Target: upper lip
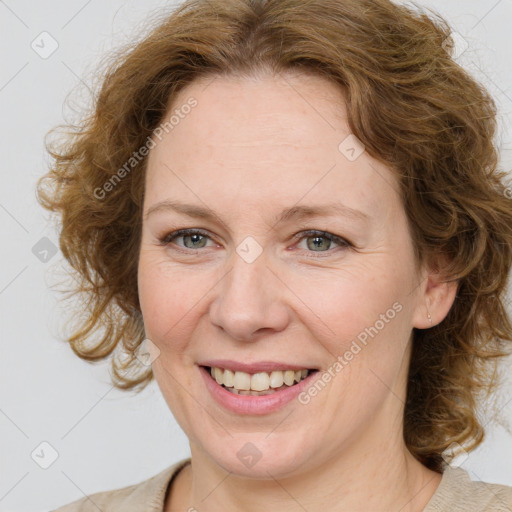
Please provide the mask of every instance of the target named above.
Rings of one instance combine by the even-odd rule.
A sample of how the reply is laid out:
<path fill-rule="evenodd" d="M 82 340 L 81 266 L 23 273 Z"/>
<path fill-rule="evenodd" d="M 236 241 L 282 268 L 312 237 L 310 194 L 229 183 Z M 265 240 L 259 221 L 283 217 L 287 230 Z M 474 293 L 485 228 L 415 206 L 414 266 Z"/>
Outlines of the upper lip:
<path fill-rule="evenodd" d="M 251 363 L 247 363 L 230 360 L 221 360 L 218 359 L 214 360 L 208 360 L 197 363 L 201 366 L 216 367 L 233 371 L 239 371 L 251 374 L 262 372 L 293 370 L 314 369 L 312 366 L 306 365 L 300 365 L 271 361 L 260 361 Z"/>

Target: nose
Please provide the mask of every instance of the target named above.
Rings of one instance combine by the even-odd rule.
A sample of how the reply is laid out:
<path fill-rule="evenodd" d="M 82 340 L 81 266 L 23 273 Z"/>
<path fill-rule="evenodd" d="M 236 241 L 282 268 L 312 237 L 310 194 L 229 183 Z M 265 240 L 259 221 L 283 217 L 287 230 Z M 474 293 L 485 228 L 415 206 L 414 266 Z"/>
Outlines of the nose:
<path fill-rule="evenodd" d="M 255 341 L 261 337 L 284 330 L 289 322 L 290 313 L 284 298 L 287 288 L 283 283 L 268 266 L 263 252 L 252 264 L 247 262 L 234 252 L 232 266 L 216 288 L 218 292 L 210 307 L 210 319 L 214 325 L 224 330 L 227 335 L 239 341 Z"/>

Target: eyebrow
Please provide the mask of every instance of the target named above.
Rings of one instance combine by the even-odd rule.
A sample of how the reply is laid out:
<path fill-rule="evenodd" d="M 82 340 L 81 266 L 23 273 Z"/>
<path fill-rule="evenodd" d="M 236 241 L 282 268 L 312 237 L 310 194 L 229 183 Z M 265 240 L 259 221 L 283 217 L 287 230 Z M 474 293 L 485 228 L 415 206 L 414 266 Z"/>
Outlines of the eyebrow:
<path fill-rule="evenodd" d="M 367 222 L 371 220 L 369 215 L 359 210 L 354 209 L 340 203 L 331 203 L 324 205 L 310 205 L 293 206 L 282 211 L 279 215 L 274 218 L 274 223 L 287 222 L 294 220 L 302 220 L 308 218 L 327 216 L 341 216 L 353 220 L 361 222 Z M 163 211 L 173 211 L 190 217 L 212 221 L 219 220 L 220 216 L 210 209 L 206 207 L 178 202 L 176 201 L 164 200 L 153 205 L 148 209 L 144 217 L 147 219 L 152 213 Z"/>

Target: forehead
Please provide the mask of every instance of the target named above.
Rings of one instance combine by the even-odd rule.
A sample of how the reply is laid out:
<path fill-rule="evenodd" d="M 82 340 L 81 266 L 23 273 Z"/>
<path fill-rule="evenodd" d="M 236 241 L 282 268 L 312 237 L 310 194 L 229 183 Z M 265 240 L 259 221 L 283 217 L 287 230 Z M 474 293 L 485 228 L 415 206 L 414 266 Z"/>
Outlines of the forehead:
<path fill-rule="evenodd" d="M 346 122 L 346 114 L 343 94 L 336 85 L 316 75 L 290 73 L 276 76 L 266 75 L 251 78 L 245 77 L 217 76 L 197 80 L 181 91 L 174 100 L 171 112 L 183 105 L 192 97 L 197 100 L 197 105 L 180 126 L 181 137 L 188 137 L 187 128 L 192 127 L 203 147 L 236 147 L 239 151 L 252 146 L 270 145 L 279 148 L 287 145 L 306 150 L 320 147 L 324 151 L 333 150 L 333 144 L 340 136 L 339 130 L 350 133 Z M 204 123 L 205 118 L 211 122 Z"/>
<path fill-rule="evenodd" d="M 397 199 L 390 171 L 364 153 L 356 159 L 347 158 L 345 141 L 351 134 L 347 121 L 343 92 L 336 85 L 320 77 L 312 75 L 290 74 L 253 78 L 216 76 L 199 80 L 184 88 L 175 99 L 164 120 L 174 115 L 173 128 L 163 132 L 155 147 L 151 150 L 148 162 L 147 190 L 148 202 L 163 200 L 173 194 L 186 195 L 189 201 L 207 200 L 227 208 L 225 200 L 229 198 L 231 206 L 270 206 L 269 200 L 290 204 L 339 200 L 348 206 L 366 208 L 368 214 L 378 215 L 384 204 Z M 194 108 L 183 108 L 192 103 Z"/>

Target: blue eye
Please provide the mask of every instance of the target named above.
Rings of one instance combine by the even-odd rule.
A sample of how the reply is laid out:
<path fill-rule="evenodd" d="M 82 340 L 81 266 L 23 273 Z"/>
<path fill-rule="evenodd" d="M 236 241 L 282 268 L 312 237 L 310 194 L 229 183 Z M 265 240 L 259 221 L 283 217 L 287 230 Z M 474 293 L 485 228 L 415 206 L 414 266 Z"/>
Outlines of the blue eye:
<path fill-rule="evenodd" d="M 207 233 L 200 230 L 192 229 L 188 229 L 184 230 L 179 230 L 174 232 L 167 235 L 160 241 L 162 245 L 168 245 L 176 239 L 181 238 L 185 241 L 190 240 L 191 247 L 189 247 L 185 244 L 184 248 L 193 250 L 205 247 L 205 241 L 210 238 Z"/>
<path fill-rule="evenodd" d="M 347 249 L 354 246 L 349 241 L 328 232 L 316 230 L 310 230 L 296 234 L 294 238 L 300 241 L 304 239 L 308 242 L 306 252 L 332 254 L 331 246 L 333 243 L 337 245 L 342 249 Z M 183 239 L 183 245 L 179 244 L 174 244 L 180 248 L 193 251 L 207 247 L 208 240 L 212 241 L 208 233 L 202 230 L 196 229 L 183 229 L 168 234 L 160 240 L 160 245 L 165 246 L 170 246 L 176 239 Z"/>
<path fill-rule="evenodd" d="M 333 243 L 345 248 L 348 248 L 352 246 L 348 241 L 342 238 L 327 232 L 314 230 L 310 230 L 299 234 L 301 235 L 300 240 L 304 239 L 307 241 L 310 239 L 313 241 L 311 243 L 307 242 L 307 247 L 308 249 L 312 249 L 312 253 L 313 252 L 328 252 L 331 247 L 332 243 Z M 319 248 L 320 251 L 313 250 L 315 248 Z"/>

